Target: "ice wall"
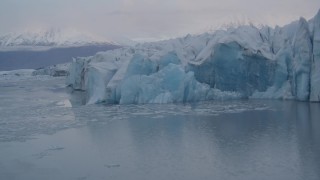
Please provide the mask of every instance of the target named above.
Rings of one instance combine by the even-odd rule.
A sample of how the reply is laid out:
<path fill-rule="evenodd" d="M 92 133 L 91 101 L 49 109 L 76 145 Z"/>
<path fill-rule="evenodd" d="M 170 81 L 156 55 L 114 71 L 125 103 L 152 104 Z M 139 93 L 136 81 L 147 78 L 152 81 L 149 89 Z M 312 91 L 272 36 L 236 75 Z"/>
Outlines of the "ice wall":
<path fill-rule="evenodd" d="M 204 83 L 208 84 L 212 87 L 214 87 L 223 91 L 232 91 L 239 92 L 245 96 L 249 96 L 256 90 L 260 91 L 264 91 L 272 84 L 274 77 L 273 77 L 275 66 L 275 62 L 266 58 L 259 52 L 253 52 L 253 50 L 247 49 L 236 42 L 231 42 L 226 44 L 222 43 L 218 44 L 213 48 L 213 54 L 201 64 L 197 65 L 190 64 L 190 68 L 189 70 L 194 72 L 197 80 Z"/>
<path fill-rule="evenodd" d="M 311 36 L 309 32 L 309 26 L 307 22 L 303 17 L 299 21 L 299 25 L 294 37 L 292 46 L 293 56 L 292 64 L 293 68 L 293 76 L 292 85 L 293 89 L 292 90 L 293 94 L 298 100 L 302 100 L 305 101 L 309 99 L 310 89 L 310 79 L 311 63 L 312 49 L 312 45 Z"/>
<path fill-rule="evenodd" d="M 310 81 L 311 86 L 310 101 L 317 102 L 319 102 L 320 100 L 320 9 L 313 21 L 313 53 L 312 58 L 311 77 L 311 83 Z"/>
<path fill-rule="evenodd" d="M 66 83 L 76 89 L 86 91 L 88 104 L 103 102 L 114 104 L 187 102 L 219 99 L 242 98 L 258 98 L 291 99 L 320 102 L 320 12 L 309 22 L 302 18 L 283 27 L 270 28 L 266 26 L 261 28 L 250 26 L 242 26 L 199 35 L 187 35 L 186 37 L 151 43 L 139 44 L 130 48 L 125 48 L 99 53 L 95 56 L 75 59 L 70 68 L 70 74 Z"/>

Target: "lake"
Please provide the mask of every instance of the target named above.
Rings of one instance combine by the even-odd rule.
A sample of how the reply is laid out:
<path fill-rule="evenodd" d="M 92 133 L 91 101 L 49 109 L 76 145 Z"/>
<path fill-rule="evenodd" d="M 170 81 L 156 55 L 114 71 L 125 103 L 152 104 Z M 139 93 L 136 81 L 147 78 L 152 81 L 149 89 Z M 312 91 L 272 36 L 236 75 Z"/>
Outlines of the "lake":
<path fill-rule="evenodd" d="M 55 78 L 43 76 L 29 77 L 22 77 L 0 76 L 0 179 L 9 180 L 65 180 L 133 179 L 142 180 L 161 180 L 165 179 L 184 180 L 210 180 L 214 179 L 239 180 L 320 180 L 320 104 L 306 102 L 267 100 L 248 100 L 205 102 L 189 104 L 149 105 L 91 105 L 85 106 L 81 100 L 82 92 L 72 92 L 64 86 L 64 78 Z"/>

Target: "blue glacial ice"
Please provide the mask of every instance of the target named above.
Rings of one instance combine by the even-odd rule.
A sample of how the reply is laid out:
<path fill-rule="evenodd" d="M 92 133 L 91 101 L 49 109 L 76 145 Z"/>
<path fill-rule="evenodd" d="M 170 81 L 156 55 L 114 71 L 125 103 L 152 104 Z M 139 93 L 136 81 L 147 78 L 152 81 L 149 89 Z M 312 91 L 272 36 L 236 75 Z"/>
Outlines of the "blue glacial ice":
<path fill-rule="evenodd" d="M 245 25 L 198 35 L 190 35 L 180 38 L 156 42 L 139 44 L 132 47 L 126 47 L 110 51 L 97 53 L 95 56 L 89 57 L 75 58 L 70 67 L 70 74 L 67 79 L 67 84 L 78 90 L 86 91 L 86 103 L 90 104 L 104 102 L 114 104 L 131 104 L 189 102 L 222 99 L 248 98 L 285 99 L 320 102 L 320 10 L 315 17 L 308 21 L 303 18 L 282 27 L 271 28 L 266 26 L 259 28 L 252 26 Z"/>

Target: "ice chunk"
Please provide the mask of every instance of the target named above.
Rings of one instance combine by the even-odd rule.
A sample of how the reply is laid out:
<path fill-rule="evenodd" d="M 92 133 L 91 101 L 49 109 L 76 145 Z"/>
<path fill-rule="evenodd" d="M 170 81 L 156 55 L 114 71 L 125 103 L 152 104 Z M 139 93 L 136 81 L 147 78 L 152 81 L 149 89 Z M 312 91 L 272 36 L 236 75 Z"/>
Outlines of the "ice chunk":
<path fill-rule="evenodd" d="M 293 91 L 293 95 L 297 97 L 298 100 L 303 100 L 305 101 L 309 99 L 310 85 L 310 75 L 312 47 L 311 37 L 310 35 L 307 21 L 303 18 L 301 18 L 299 22 L 299 25 L 293 41 Z"/>
<path fill-rule="evenodd" d="M 125 78 L 135 75 L 149 75 L 155 72 L 156 72 L 157 67 L 156 63 L 152 61 L 149 59 L 144 58 L 142 55 L 138 54 L 134 55 L 129 64 L 127 68 Z"/>
<path fill-rule="evenodd" d="M 149 76 L 145 75 L 135 75 L 126 79 L 121 86 L 121 95 L 120 104 L 140 103 L 162 103 L 179 102 L 196 101 L 205 100 L 209 88 L 210 87 L 204 84 L 201 84 L 195 80 L 192 72 L 186 73 L 184 71 L 179 65 L 169 64 L 168 66 L 156 73 Z"/>
<path fill-rule="evenodd" d="M 63 64 L 59 64 L 38 69 L 33 72 L 32 75 L 47 75 L 56 77 L 59 76 L 66 76 L 70 73 L 69 72 L 70 63 L 67 63 Z"/>
<path fill-rule="evenodd" d="M 73 61 L 70 66 L 69 71 L 69 76 L 67 77 L 66 84 L 72 86 L 72 88 L 76 89 L 77 90 L 86 90 L 84 86 L 84 82 L 85 70 L 86 66 L 88 63 L 88 59 L 86 58 L 76 58 L 78 59 L 73 59 Z"/>
<path fill-rule="evenodd" d="M 104 101 L 105 95 L 105 88 L 108 83 L 111 79 L 115 73 L 117 69 L 112 63 L 107 64 L 103 63 L 97 63 L 88 67 L 87 70 L 86 81 L 85 79 L 86 84 L 85 84 L 87 92 L 87 98 L 88 104 L 91 104 Z"/>

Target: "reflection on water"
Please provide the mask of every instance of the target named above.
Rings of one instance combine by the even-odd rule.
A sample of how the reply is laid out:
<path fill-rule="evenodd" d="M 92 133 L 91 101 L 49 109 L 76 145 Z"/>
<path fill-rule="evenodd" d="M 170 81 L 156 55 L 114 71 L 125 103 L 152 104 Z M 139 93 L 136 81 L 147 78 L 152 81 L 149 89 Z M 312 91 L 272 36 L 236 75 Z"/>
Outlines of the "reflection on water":
<path fill-rule="evenodd" d="M 246 101 L 247 104 L 263 104 L 267 107 L 273 107 L 260 110 L 249 110 L 232 113 L 209 114 L 185 113 L 171 113 L 159 115 L 158 111 L 162 112 L 167 106 L 150 106 L 146 111 L 147 106 L 112 107 L 96 106 L 100 113 L 83 116 L 86 112 L 74 111 L 76 121 L 86 121 L 87 125 L 81 128 L 67 130 L 48 136 L 40 136 L 36 139 L 21 143 L 9 142 L 0 144 L 1 160 L 0 179 L 63 179 L 191 179 L 280 179 L 296 180 L 312 179 L 316 180 L 320 178 L 320 139 L 319 104 L 312 104 L 300 102 L 262 101 L 263 102 Z M 122 118 L 116 119 L 104 112 L 107 107 L 121 112 L 125 107 L 128 112 L 142 112 L 129 116 L 127 112 Z M 181 108 L 190 108 L 195 113 L 198 105 L 181 105 Z M 235 104 L 245 102 L 229 102 Z M 113 113 L 110 109 L 107 113 Z"/>
<path fill-rule="evenodd" d="M 267 101 L 268 106 L 274 107 L 275 110 L 251 111 L 221 114 L 217 116 L 186 115 L 170 115 L 155 120 L 147 116 L 114 122 L 110 125 L 102 126 L 95 124 L 88 126 L 88 133 L 91 137 L 90 141 L 99 149 L 106 150 L 113 162 L 133 165 L 129 169 L 124 168 L 117 179 L 128 178 L 128 174 L 136 179 L 140 179 L 146 176 L 153 179 L 320 179 L 320 135 L 318 131 L 320 127 L 319 117 L 320 117 L 319 104 L 313 104 L 298 102 Z M 136 172 L 132 175 L 129 170 Z"/>
<path fill-rule="evenodd" d="M 61 86 L 54 88 L 41 83 L 36 89 L 24 84 L 25 88 L 17 89 L 18 85 L 0 87 L 3 99 L 0 103 L 0 112 L 5 115 L 0 120 L 0 179 L 9 180 L 13 179 L 34 180 L 39 179 L 54 180 L 73 179 L 77 180 L 102 179 L 151 179 L 155 180 L 170 179 L 180 180 L 209 179 L 272 180 L 320 180 L 320 104 L 289 101 L 243 101 L 205 102 L 196 104 L 107 106 L 101 105 L 82 106 L 75 93 L 71 97 L 62 90 L 57 91 Z M 22 111 L 13 112 L 9 110 L 19 106 Z M 29 137 L 36 138 L 22 142 L 17 141 Z M 37 99 L 35 95 L 43 97 L 50 96 L 46 99 Z M 27 99 L 30 104 L 26 105 L 21 98 Z M 19 94 L 18 98 L 14 98 L 15 94 Z M 49 135 L 39 135 L 45 133 Z"/>

